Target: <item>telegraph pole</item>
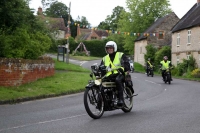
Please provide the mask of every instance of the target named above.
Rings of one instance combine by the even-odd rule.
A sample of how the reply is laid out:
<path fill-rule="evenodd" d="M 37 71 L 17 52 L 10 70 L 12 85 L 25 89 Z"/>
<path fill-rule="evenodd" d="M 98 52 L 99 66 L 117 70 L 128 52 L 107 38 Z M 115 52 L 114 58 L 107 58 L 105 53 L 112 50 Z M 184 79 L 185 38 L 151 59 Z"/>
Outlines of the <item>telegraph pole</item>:
<path fill-rule="evenodd" d="M 71 35 L 70 26 L 71 21 L 70 20 L 70 13 L 71 5 L 71 1 L 69 4 L 69 9 L 68 13 L 69 11 L 68 16 L 68 27 L 67 25 L 68 29 L 67 27 L 68 36 L 69 35 Z M 70 49 L 69 44 L 69 36 L 67 38 L 67 42 L 66 47 L 67 48 L 66 53 L 66 63 L 69 63 L 69 51 L 70 53 L 69 47 Z"/>

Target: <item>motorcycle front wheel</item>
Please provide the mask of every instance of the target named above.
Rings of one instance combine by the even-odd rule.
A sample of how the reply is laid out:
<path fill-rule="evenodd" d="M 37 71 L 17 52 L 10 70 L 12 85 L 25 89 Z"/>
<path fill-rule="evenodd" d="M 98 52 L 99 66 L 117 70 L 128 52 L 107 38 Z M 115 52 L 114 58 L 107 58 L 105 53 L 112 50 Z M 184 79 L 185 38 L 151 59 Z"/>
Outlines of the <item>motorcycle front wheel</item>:
<path fill-rule="evenodd" d="M 154 75 L 153 71 L 151 71 L 151 77 L 155 76 Z"/>
<path fill-rule="evenodd" d="M 168 84 L 171 84 L 171 79 L 169 73 L 167 76 Z"/>
<path fill-rule="evenodd" d="M 94 119 L 98 119 L 103 115 L 104 111 L 104 102 L 102 96 L 97 89 L 95 89 L 87 88 L 84 93 L 84 104 L 86 111 L 90 117 Z"/>
<path fill-rule="evenodd" d="M 129 87 L 125 87 L 123 95 L 124 97 L 124 104 L 125 104 L 123 108 L 122 107 L 122 112 L 123 110 L 126 114 L 126 112 L 130 112 L 132 110 L 133 104 L 133 94 L 130 88 Z"/>

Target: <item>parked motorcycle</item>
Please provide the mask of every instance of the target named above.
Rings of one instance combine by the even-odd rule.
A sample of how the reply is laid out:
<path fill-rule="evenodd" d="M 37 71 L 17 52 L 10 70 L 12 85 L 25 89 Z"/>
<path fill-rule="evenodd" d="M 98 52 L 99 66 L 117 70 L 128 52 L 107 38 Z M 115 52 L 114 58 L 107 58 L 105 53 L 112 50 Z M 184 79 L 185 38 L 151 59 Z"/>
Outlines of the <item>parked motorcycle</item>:
<path fill-rule="evenodd" d="M 118 109 L 120 109 L 125 112 L 129 112 L 132 110 L 133 104 L 133 96 L 137 96 L 132 94 L 135 92 L 130 84 L 130 82 L 124 82 L 123 93 L 124 97 L 124 106 L 120 107 L 117 106 L 118 97 L 118 91 L 116 87 L 116 85 L 114 81 L 116 79 L 107 79 L 105 75 L 107 70 L 107 68 L 103 65 L 102 65 L 95 64 L 91 66 L 92 74 L 91 72 L 90 76 L 92 79 L 93 80 L 89 80 L 89 82 L 87 86 L 85 87 L 86 89 L 84 93 L 84 104 L 86 111 L 91 118 L 95 119 L 99 119 L 104 113 L 104 111 L 110 111 Z"/>
<path fill-rule="evenodd" d="M 154 76 L 153 67 L 152 65 L 152 67 L 148 66 L 148 71 L 147 76 L 149 76 L 153 77 Z"/>
<path fill-rule="evenodd" d="M 171 68 L 170 68 L 166 69 L 166 70 L 164 74 L 164 82 L 170 84 L 171 84 L 171 71 L 170 73 Z"/>

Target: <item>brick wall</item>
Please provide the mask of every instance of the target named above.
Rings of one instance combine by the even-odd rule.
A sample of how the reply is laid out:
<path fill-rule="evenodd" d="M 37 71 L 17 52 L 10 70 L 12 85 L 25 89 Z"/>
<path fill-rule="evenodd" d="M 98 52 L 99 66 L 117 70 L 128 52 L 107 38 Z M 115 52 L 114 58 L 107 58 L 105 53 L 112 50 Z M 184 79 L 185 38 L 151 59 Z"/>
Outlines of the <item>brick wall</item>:
<path fill-rule="evenodd" d="M 23 84 L 32 82 L 37 80 L 38 79 L 43 78 L 54 75 L 54 61 L 51 59 L 30 60 L 22 59 L 1 58 L 0 58 L 0 86 L 18 86 Z"/>

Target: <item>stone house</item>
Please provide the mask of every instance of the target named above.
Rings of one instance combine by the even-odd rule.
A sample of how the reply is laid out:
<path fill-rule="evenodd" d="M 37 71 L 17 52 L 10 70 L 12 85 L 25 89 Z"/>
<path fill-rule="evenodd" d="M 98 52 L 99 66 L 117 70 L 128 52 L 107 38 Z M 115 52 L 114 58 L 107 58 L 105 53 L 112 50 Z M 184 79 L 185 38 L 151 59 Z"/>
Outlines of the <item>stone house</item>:
<path fill-rule="evenodd" d="M 193 7 L 183 16 L 180 20 L 172 29 L 172 65 L 173 63 L 176 67 L 178 63 L 182 62 L 182 59 L 190 59 L 188 58 L 192 55 L 195 59 L 198 66 L 200 69 L 200 0 L 197 0 L 197 4 L 196 2 Z"/>
<path fill-rule="evenodd" d="M 38 17 L 46 23 L 46 24 L 50 29 L 51 30 L 55 32 L 52 32 L 52 36 L 56 39 L 64 39 L 70 36 L 71 36 L 71 35 L 68 29 L 65 25 L 64 20 L 63 18 L 59 18 L 45 17 L 43 14 L 42 8 L 40 6 L 38 9 Z"/>
<path fill-rule="evenodd" d="M 77 28 L 77 35 L 76 39 L 79 40 L 77 39 L 82 40 L 93 40 L 97 39 L 95 40 L 100 40 L 108 37 L 108 32 L 106 30 L 102 30 L 88 29 L 80 28 L 78 25 Z"/>
<path fill-rule="evenodd" d="M 145 59 L 144 56 L 146 53 L 146 48 L 145 48 L 148 44 L 152 44 L 153 45 L 157 48 L 161 48 L 163 46 L 171 46 L 171 40 L 172 42 L 171 33 L 171 28 L 180 20 L 174 12 L 171 12 L 171 13 L 161 18 L 158 18 L 149 28 L 144 31 L 145 35 L 144 34 L 139 37 L 135 40 L 134 53 L 134 62 L 137 62 L 143 65 L 144 67 L 145 63 Z"/>

